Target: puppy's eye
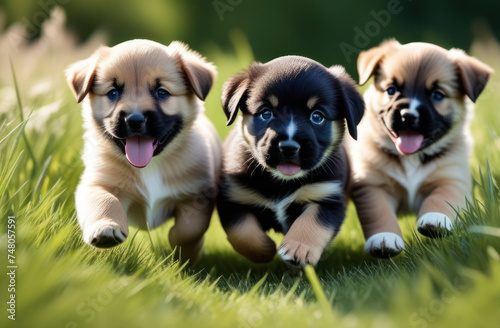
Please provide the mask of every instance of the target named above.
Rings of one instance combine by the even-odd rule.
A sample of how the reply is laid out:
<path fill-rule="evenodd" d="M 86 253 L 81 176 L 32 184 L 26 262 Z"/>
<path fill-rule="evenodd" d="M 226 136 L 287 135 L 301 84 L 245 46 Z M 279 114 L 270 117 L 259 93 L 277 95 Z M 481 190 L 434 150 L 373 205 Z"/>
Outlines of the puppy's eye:
<path fill-rule="evenodd" d="M 268 109 L 261 112 L 260 116 L 263 120 L 267 121 L 271 119 L 273 116 L 273 114 L 271 110 Z"/>
<path fill-rule="evenodd" d="M 117 89 L 114 89 L 110 90 L 107 94 L 108 98 L 112 101 L 113 101 L 117 100 L 120 94 L 118 90 Z"/>
<path fill-rule="evenodd" d="M 389 96 L 392 96 L 396 94 L 397 90 L 398 89 L 394 86 L 390 86 L 386 91 Z"/>
<path fill-rule="evenodd" d="M 325 117 L 323 113 L 321 111 L 317 110 L 312 113 L 311 114 L 310 118 L 311 122 L 318 125 L 323 123 L 325 119 Z"/>
<path fill-rule="evenodd" d="M 434 90 L 433 92 L 432 90 L 431 97 L 432 101 L 436 102 L 440 102 L 445 98 L 445 94 L 440 91 L 436 90 Z"/>
<path fill-rule="evenodd" d="M 155 92 L 154 94 L 157 99 L 162 100 L 166 100 L 170 95 L 170 93 L 166 90 L 163 88 L 158 88 Z"/>

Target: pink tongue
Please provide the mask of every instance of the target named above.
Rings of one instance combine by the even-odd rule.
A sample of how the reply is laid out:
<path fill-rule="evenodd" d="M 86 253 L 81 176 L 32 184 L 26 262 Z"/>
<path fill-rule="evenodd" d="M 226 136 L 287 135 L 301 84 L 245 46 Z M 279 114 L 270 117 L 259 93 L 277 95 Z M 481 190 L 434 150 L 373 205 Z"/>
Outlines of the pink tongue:
<path fill-rule="evenodd" d="M 137 136 L 126 138 L 126 143 L 125 148 L 126 156 L 130 163 L 136 167 L 142 168 L 148 165 L 152 158 L 156 146 L 153 145 L 155 139 Z"/>
<path fill-rule="evenodd" d="M 409 155 L 417 152 L 420 148 L 424 139 L 423 135 L 412 132 L 402 132 L 396 140 L 396 144 L 398 151 L 404 155 Z"/>
<path fill-rule="evenodd" d="M 293 175 L 299 172 L 301 168 L 301 167 L 295 164 L 290 163 L 288 164 L 281 164 L 277 166 L 277 169 L 282 173 L 286 175 Z"/>

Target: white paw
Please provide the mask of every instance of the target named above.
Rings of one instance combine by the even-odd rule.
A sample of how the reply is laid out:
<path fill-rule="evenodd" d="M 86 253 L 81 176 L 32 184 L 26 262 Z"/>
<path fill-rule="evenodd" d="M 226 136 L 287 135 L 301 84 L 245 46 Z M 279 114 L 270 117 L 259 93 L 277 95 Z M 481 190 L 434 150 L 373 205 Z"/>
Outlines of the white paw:
<path fill-rule="evenodd" d="M 404 243 L 402 238 L 398 235 L 394 233 L 390 232 L 382 232 L 371 236 L 366 242 L 365 245 L 364 250 L 371 255 L 376 257 L 383 258 L 391 257 L 396 255 L 400 253 L 404 248 Z"/>
<path fill-rule="evenodd" d="M 417 223 L 417 228 L 420 233 L 426 236 L 432 237 L 437 236 L 443 235 L 452 230 L 453 224 L 450 218 L 445 215 L 441 213 L 435 212 L 424 213 L 418 220 Z"/>
<path fill-rule="evenodd" d="M 108 248 L 113 247 L 122 243 L 126 240 L 127 236 L 127 232 L 122 232 L 119 226 L 115 223 L 102 222 L 98 222 L 85 229 L 83 238 L 86 243 L 93 246 L 100 248 Z"/>

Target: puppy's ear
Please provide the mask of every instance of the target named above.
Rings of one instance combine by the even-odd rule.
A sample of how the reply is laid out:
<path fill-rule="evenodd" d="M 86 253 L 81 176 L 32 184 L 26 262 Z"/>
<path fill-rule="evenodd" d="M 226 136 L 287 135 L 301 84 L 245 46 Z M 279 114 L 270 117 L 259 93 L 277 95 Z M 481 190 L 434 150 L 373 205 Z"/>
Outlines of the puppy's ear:
<path fill-rule="evenodd" d="M 341 89 L 339 93 L 343 98 L 345 117 L 350 135 L 355 139 L 357 139 L 357 126 L 363 117 L 364 111 L 364 101 L 356 86 L 354 81 L 346 72 L 343 66 L 332 66 L 329 70 L 337 80 Z"/>
<path fill-rule="evenodd" d="M 168 47 L 177 55 L 181 63 L 182 68 L 186 75 L 189 83 L 196 96 L 201 100 L 205 100 L 217 76 L 217 71 L 215 66 L 211 63 L 206 62 L 205 58 L 201 56 L 198 52 L 189 49 L 187 45 L 178 41 L 172 41 Z"/>
<path fill-rule="evenodd" d="M 77 62 L 68 67 L 65 72 L 67 81 L 72 91 L 76 98 L 78 103 L 82 101 L 90 91 L 95 75 L 98 61 L 106 52 L 109 48 L 105 46 L 102 46 L 91 56 L 89 58 Z"/>
<path fill-rule="evenodd" d="M 463 50 L 457 49 L 451 49 L 449 53 L 452 60 L 456 63 L 463 88 L 470 99 L 475 102 L 483 90 L 491 74 L 494 72 L 492 68 L 477 59 L 466 54 Z"/>
<path fill-rule="evenodd" d="M 364 85 L 374 73 L 379 64 L 383 58 L 385 54 L 394 49 L 400 46 L 400 43 L 394 39 L 389 40 L 385 41 L 377 47 L 372 48 L 366 51 L 361 52 L 359 56 L 358 55 L 357 65 L 359 76 L 359 84 Z"/>
<path fill-rule="evenodd" d="M 221 98 L 222 106 L 227 118 L 227 127 L 233 123 L 237 116 L 238 109 L 241 105 L 241 101 L 245 101 L 244 94 L 247 92 L 249 84 L 249 76 L 247 72 L 243 72 L 235 75 L 225 82 L 222 88 L 222 94 Z"/>

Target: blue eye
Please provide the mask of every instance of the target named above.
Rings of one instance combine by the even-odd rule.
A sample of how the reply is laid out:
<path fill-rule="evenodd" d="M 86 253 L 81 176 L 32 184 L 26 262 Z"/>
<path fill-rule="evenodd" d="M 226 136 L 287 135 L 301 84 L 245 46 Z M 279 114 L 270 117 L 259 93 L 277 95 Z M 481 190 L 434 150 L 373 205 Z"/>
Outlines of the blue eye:
<path fill-rule="evenodd" d="M 325 118 L 322 112 L 318 110 L 317 110 L 313 112 L 310 117 L 311 122 L 318 125 L 323 123 L 325 119 Z"/>
<path fill-rule="evenodd" d="M 166 100 L 170 95 L 170 93 L 166 90 L 163 88 L 158 88 L 155 92 L 155 97 L 160 100 Z"/>
<path fill-rule="evenodd" d="M 117 89 L 113 89 L 107 93 L 108 98 L 112 101 L 113 101 L 117 100 L 120 94 L 118 90 Z"/>
<path fill-rule="evenodd" d="M 441 91 L 433 90 L 431 94 L 431 99 L 436 102 L 438 102 L 442 101 L 445 97 L 444 93 L 440 92 Z"/>
<path fill-rule="evenodd" d="M 262 112 L 261 111 L 260 117 L 264 120 L 266 121 L 271 119 L 273 116 L 273 115 L 272 111 L 267 109 Z"/>
<path fill-rule="evenodd" d="M 394 86 L 390 86 L 386 91 L 389 96 L 392 96 L 396 94 L 397 90 L 398 89 Z"/>

